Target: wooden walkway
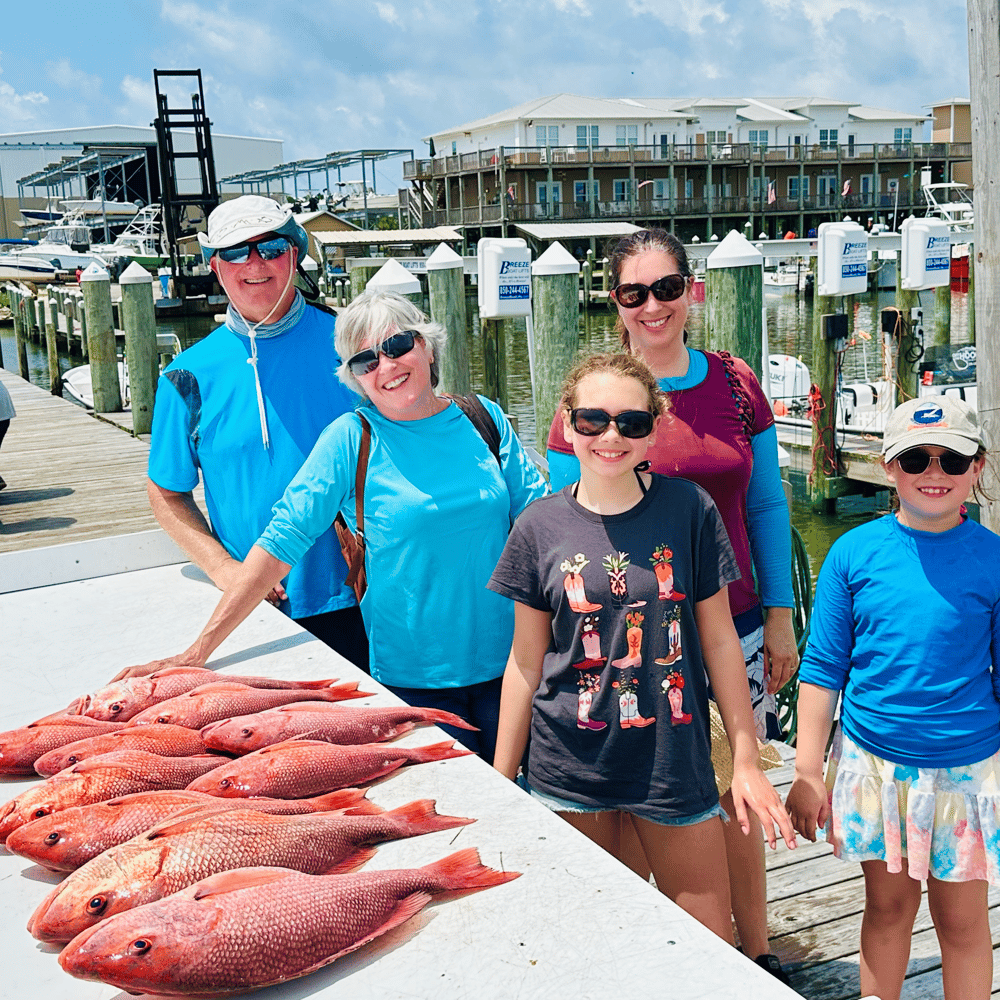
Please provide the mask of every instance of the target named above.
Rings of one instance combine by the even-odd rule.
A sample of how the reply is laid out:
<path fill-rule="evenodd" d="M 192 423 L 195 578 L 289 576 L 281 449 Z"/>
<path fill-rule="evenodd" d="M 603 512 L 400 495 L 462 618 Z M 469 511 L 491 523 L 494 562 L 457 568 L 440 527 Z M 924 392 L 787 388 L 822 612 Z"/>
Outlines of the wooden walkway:
<path fill-rule="evenodd" d="M 864 905 L 864 883 L 860 865 L 837 860 L 827 844 L 804 841 L 792 852 L 780 844 L 774 853 L 767 849 L 769 928 L 772 952 L 778 956 L 789 975 L 794 989 L 809 1000 L 856 1000 L 860 996 L 859 955 L 860 926 Z M 908 971 L 901 1000 L 939 1000 L 943 995 L 939 950 L 924 894 L 914 927 Z M 1000 889 L 989 890 L 990 916 L 994 947 L 993 997 L 1000 995 Z M 784 799 L 792 782 L 794 751 L 787 747 L 779 747 L 790 763 L 767 774 Z"/>
<path fill-rule="evenodd" d="M 148 443 L 66 401 L 21 379 L 18 375 L 0 367 L 0 379 L 9 392 L 17 412 L 0 449 L 0 473 L 9 485 L 0 492 L 0 552 L 11 551 L 148 530 L 158 526 L 150 511 L 145 489 Z M 127 427 L 131 425 L 130 414 L 118 414 Z"/>

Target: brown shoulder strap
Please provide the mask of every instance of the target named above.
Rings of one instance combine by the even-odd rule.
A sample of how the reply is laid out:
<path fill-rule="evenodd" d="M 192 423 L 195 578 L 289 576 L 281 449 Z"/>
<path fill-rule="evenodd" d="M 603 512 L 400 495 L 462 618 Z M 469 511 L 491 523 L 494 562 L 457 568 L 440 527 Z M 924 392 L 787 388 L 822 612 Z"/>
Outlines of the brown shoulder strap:
<path fill-rule="evenodd" d="M 371 439 L 371 429 L 367 420 L 360 412 L 358 414 L 362 427 L 362 434 L 359 449 L 355 480 L 356 498 L 356 511 L 357 533 L 361 536 L 362 544 L 364 539 L 364 494 L 366 477 L 369 458 Z"/>

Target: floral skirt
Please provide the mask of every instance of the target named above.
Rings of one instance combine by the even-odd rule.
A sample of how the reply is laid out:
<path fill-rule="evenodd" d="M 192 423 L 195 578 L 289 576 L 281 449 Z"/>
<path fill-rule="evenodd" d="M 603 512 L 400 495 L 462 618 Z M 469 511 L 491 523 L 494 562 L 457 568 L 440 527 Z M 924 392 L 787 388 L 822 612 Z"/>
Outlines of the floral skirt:
<path fill-rule="evenodd" d="M 890 873 L 902 872 L 904 858 L 909 877 L 922 881 L 930 876 L 943 881 L 985 880 L 1000 886 L 1000 832 L 997 819 L 1000 805 L 1000 752 L 976 764 L 947 768 L 922 768 L 885 761 L 856 745 L 838 726 L 827 767 L 826 785 L 830 795 L 831 812 L 825 833 L 837 857 L 850 861 L 884 860 Z"/>

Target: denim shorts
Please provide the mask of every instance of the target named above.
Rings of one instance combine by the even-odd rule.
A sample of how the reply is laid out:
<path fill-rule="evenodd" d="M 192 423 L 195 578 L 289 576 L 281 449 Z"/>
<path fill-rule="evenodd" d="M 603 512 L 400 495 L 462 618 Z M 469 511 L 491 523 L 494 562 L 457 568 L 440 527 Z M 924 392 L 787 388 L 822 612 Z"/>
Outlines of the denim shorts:
<path fill-rule="evenodd" d="M 552 811 L 579 814 L 593 814 L 612 811 L 631 812 L 628 808 L 620 807 L 613 808 L 590 806 L 555 796 L 531 787 L 522 774 L 518 776 L 517 782 L 529 795 Z M 718 816 L 725 822 L 729 821 L 728 815 L 719 803 L 705 811 L 690 816 L 668 817 L 656 819 L 646 816 L 639 816 L 659 825 L 668 826 L 692 826 Z"/>

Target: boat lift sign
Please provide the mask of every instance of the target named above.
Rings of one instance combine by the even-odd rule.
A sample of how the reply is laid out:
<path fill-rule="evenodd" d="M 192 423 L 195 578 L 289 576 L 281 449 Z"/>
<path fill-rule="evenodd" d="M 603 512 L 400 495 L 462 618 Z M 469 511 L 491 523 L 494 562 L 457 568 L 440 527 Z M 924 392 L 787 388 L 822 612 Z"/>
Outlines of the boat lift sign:
<path fill-rule="evenodd" d="M 531 252 L 523 239 L 498 239 L 486 238 L 479 241 L 478 248 L 479 265 L 478 288 L 478 303 L 481 318 L 490 319 L 531 315 Z"/>
<path fill-rule="evenodd" d="M 860 225 L 851 222 L 821 224 L 818 230 L 817 265 L 819 280 L 818 291 L 821 296 L 830 296 L 860 294 L 867 291 L 868 257 L 868 234 Z"/>
<path fill-rule="evenodd" d="M 951 234 L 947 221 L 930 218 L 908 218 L 902 224 L 901 287 L 908 290 L 918 290 L 950 284 L 951 250 Z"/>

